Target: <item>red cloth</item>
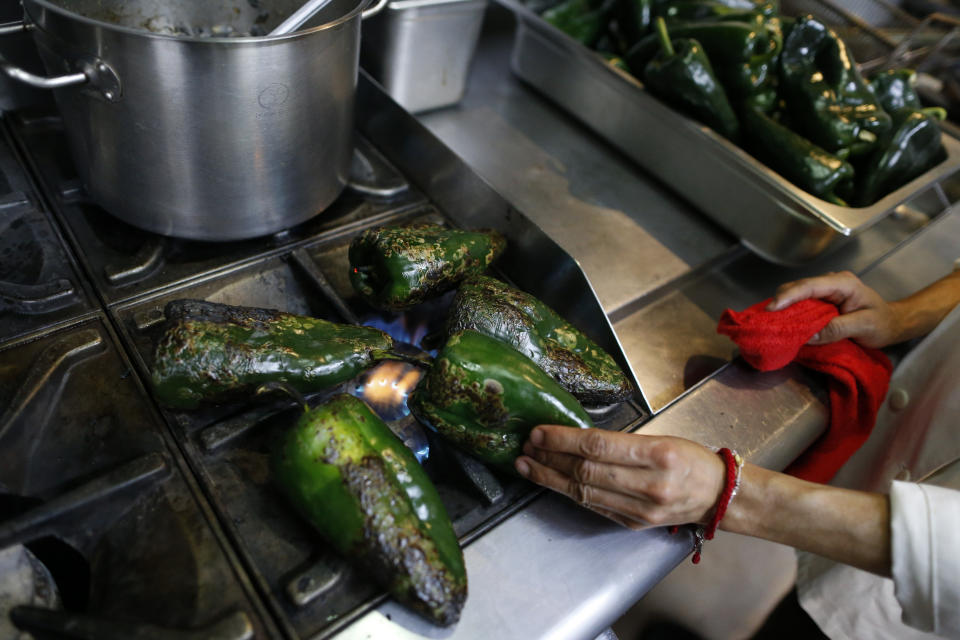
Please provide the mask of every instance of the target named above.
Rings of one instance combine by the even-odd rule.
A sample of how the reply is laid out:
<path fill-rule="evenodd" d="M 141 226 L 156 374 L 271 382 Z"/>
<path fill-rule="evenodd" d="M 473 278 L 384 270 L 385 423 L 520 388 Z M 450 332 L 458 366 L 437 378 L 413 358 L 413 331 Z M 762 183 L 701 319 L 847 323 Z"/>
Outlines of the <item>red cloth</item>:
<path fill-rule="evenodd" d="M 786 470 L 793 475 L 813 482 L 828 482 L 845 462 L 865 441 L 873 428 L 879 408 L 888 390 L 892 366 L 885 354 L 878 350 L 861 346 L 848 339 L 824 345 L 806 345 L 807 341 L 839 314 L 835 305 L 819 300 L 807 299 L 779 311 L 765 311 L 768 300 L 756 304 L 741 312 L 726 310 L 719 321 L 718 332 L 731 338 L 739 346 L 742 357 L 761 372 L 778 369 L 794 361 L 801 365 L 829 376 L 830 422 L 827 432 Z"/>

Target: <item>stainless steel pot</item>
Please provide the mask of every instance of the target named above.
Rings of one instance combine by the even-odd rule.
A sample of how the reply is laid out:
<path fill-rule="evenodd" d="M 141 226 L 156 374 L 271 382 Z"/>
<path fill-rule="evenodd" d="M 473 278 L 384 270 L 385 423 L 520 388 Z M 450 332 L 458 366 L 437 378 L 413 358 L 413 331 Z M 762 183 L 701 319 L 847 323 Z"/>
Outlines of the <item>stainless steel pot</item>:
<path fill-rule="evenodd" d="M 53 89 L 80 176 L 91 198 L 113 215 L 133 225 L 162 234 L 201 240 L 223 241 L 264 235 L 305 221 L 327 207 L 344 188 L 350 163 L 361 15 L 371 15 L 387 3 L 362 11 L 368 0 L 334 0 L 300 32 L 276 37 L 207 37 L 176 34 L 267 32 L 301 4 L 301 0 L 274 0 L 266 12 L 267 1 L 201 2 L 188 0 L 24 0 L 24 29 L 31 30 L 51 78 L 41 78 L 0 61 L 0 71 L 36 87 Z"/>

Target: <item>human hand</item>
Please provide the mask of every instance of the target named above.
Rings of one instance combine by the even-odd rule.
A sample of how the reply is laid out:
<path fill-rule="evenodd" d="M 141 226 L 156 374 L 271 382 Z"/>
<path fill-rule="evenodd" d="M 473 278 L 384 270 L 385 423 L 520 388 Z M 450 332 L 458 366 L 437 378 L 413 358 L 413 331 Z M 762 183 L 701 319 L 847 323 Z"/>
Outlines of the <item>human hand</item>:
<path fill-rule="evenodd" d="M 846 271 L 799 280 L 781 285 L 766 310 L 773 311 L 781 310 L 799 301 L 810 298 L 822 299 L 837 305 L 841 315 L 834 318 L 819 332 L 809 340 L 809 344 L 825 344 L 849 338 L 864 346 L 878 348 L 897 342 L 900 338 L 901 329 L 896 304 L 887 302 L 875 291 L 850 272 Z"/>
<path fill-rule="evenodd" d="M 640 435 L 553 425 L 541 425 L 534 428 L 524 446 L 524 455 L 517 458 L 514 468 L 524 477 L 538 484 L 566 495 L 578 503 L 631 529 L 695 522 L 706 525 L 724 487 L 726 469 L 723 460 L 708 449 L 691 441 L 674 437 Z"/>

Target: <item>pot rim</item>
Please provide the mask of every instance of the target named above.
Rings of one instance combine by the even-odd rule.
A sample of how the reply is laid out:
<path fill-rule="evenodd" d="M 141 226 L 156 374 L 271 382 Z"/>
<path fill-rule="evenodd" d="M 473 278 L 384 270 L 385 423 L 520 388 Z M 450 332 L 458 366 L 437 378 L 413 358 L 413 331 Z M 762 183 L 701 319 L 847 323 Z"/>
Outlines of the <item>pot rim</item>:
<path fill-rule="evenodd" d="M 352 10 L 332 21 L 307 29 L 300 30 L 287 34 L 272 36 L 241 36 L 227 37 L 185 36 L 157 33 L 144 29 L 139 29 L 91 18 L 68 10 L 48 0 L 23 0 L 24 14 L 29 15 L 29 5 L 33 4 L 66 18 L 97 28 L 102 28 L 136 36 L 181 42 L 221 44 L 250 44 L 280 42 L 306 36 L 333 28 L 345 23 L 360 15 L 365 8 L 376 0 L 358 0 Z M 31 22 L 37 24 L 31 15 Z"/>

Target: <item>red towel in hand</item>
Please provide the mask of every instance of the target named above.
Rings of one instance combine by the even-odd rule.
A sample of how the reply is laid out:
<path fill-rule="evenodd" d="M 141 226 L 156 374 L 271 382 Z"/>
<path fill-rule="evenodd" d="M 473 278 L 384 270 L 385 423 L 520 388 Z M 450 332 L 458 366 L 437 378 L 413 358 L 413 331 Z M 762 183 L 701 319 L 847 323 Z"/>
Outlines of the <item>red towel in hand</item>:
<path fill-rule="evenodd" d="M 824 345 L 807 345 L 807 341 L 840 313 L 835 306 L 820 300 L 806 299 L 779 311 L 765 311 L 769 300 L 756 304 L 741 312 L 726 310 L 720 319 L 718 332 L 729 337 L 737 344 L 744 359 L 760 371 L 779 369 L 793 361 L 829 376 L 830 420 L 828 431 L 788 468 L 787 472 L 800 478 L 816 482 L 828 482 L 869 436 L 888 388 L 892 369 L 889 359 L 879 350 L 863 347 L 848 339 Z"/>

